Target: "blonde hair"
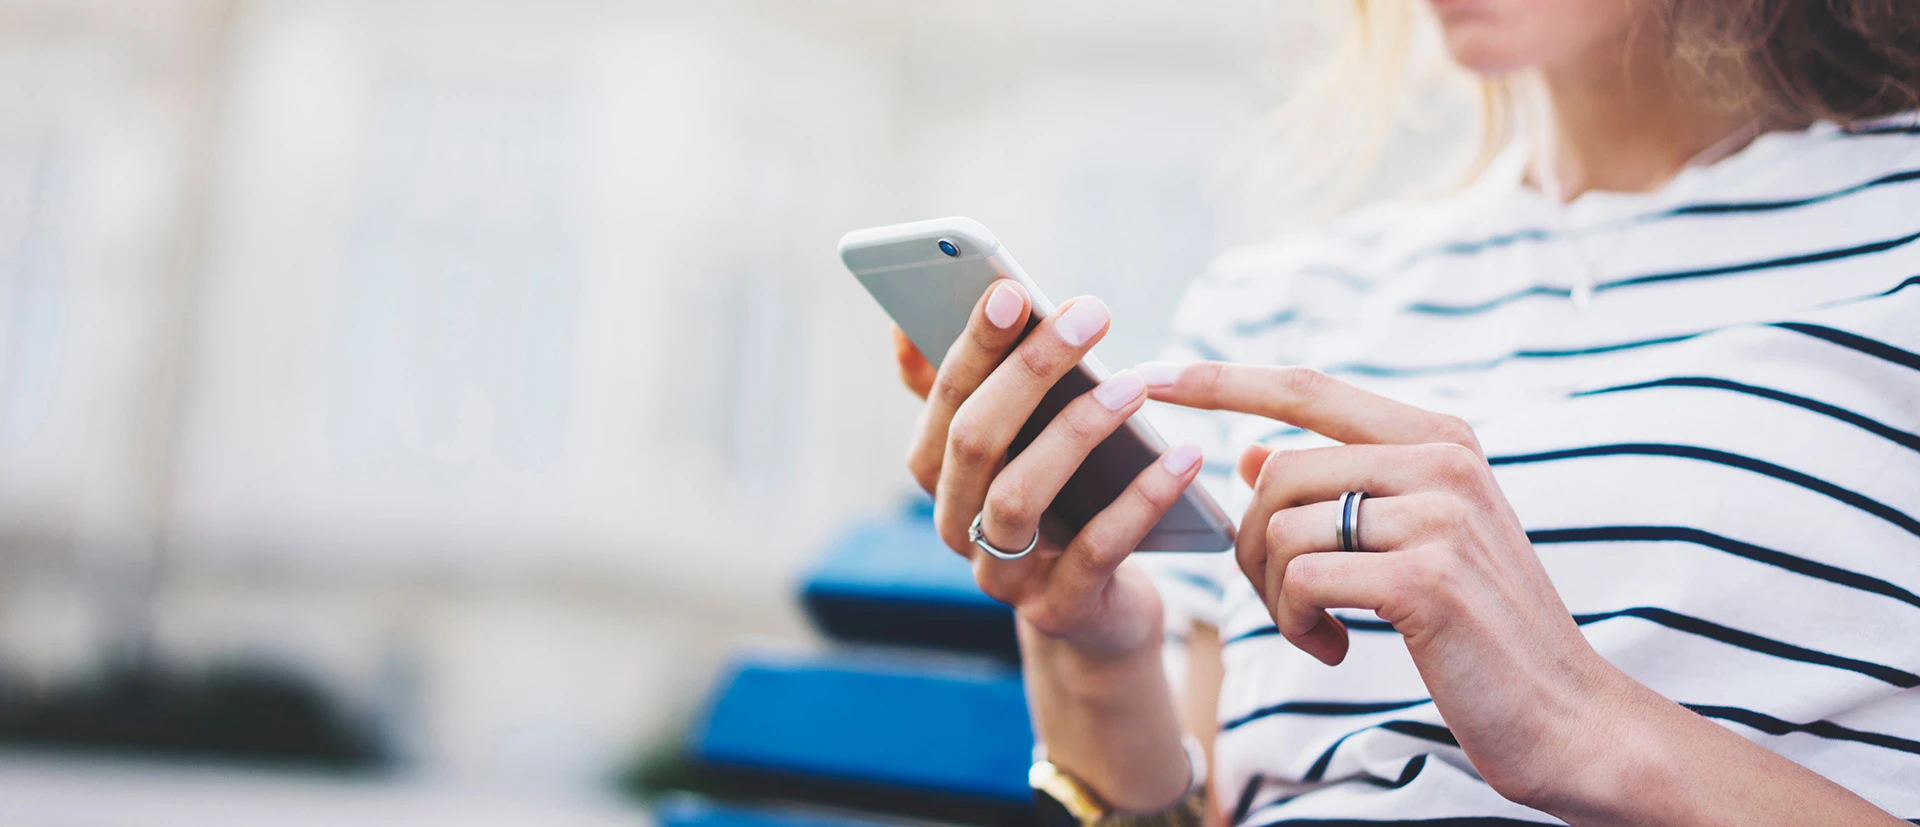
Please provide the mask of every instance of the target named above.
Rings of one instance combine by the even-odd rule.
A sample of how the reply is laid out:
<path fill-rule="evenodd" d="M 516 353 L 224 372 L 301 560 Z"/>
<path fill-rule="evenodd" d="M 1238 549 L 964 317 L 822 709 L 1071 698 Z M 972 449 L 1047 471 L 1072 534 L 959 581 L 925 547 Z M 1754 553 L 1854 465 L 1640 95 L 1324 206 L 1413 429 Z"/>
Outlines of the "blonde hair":
<path fill-rule="evenodd" d="M 1312 223 L 1331 217 L 1365 195 L 1435 195 L 1458 188 L 1481 172 L 1518 135 L 1515 83 L 1507 78 L 1483 79 L 1457 66 L 1447 57 L 1436 23 L 1418 0 L 1354 0 L 1334 47 L 1318 65 L 1310 69 L 1286 101 L 1259 126 L 1259 141 L 1264 147 L 1250 177 L 1255 213 L 1275 214 L 1281 223 Z M 1394 140 L 1464 141 L 1463 145 L 1446 148 L 1451 158 L 1420 175 L 1389 185 L 1374 179 L 1384 153 Z M 1458 123 L 1463 116 L 1475 122 L 1470 125 Z"/>

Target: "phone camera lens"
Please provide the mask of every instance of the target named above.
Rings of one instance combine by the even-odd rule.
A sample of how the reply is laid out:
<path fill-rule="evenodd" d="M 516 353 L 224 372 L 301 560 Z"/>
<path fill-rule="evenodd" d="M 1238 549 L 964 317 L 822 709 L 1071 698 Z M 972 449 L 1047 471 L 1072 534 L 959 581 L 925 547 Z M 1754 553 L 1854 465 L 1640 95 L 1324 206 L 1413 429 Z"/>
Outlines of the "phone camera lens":
<path fill-rule="evenodd" d="M 960 251 L 956 244 L 950 240 L 942 238 L 938 242 L 938 247 L 942 252 L 950 257 L 959 257 Z"/>

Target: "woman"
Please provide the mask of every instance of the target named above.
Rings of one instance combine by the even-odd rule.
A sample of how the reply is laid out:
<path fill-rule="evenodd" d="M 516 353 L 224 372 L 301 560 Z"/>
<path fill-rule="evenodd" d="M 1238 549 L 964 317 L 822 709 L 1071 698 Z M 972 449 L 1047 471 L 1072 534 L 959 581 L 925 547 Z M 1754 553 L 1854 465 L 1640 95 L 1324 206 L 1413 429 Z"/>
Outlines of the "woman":
<path fill-rule="evenodd" d="M 1017 609 L 1031 705 L 1051 769 L 1093 800 L 1077 811 L 1169 822 L 1198 804 L 1205 744 L 1211 744 L 1212 815 L 1231 823 L 1895 824 L 1920 817 L 1920 400 L 1920 36 L 1920 12 L 1895 0 L 1561 0 L 1431 0 L 1453 61 L 1485 77 L 1535 77 L 1549 113 L 1463 192 L 1440 201 L 1369 209 L 1315 238 L 1234 252 L 1192 288 L 1176 318 L 1175 359 L 1120 372 L 1071 406 L 1016 458 L 1005 449 L 1045 389 L 1108 330 L 1105 305 L 1083 296 L 1018 340 L 1030 309 L 1012 282 L 991 288 L 937 374 L 907 345 L 902 373 L 928 400 L 908 457 L 947 543 L 972 559 L 979 585 Z M 1039 514 L 1088 450 L 1150 397 L 1170 405 L 1162 424 L 1182 441 L 1069 543 L 1005 561 L 980 552 L 967 528 L 979 516 L 982 544 L 1018 551 L 1036 536 Z M 1187 484 L 1217 478 L 1217 494 L 1245 510 L 1233 556 L 1127 556 L 1135 542 Z M 1184 657 L 1162 658 L 1162 636 L 1187 641 Z"/>

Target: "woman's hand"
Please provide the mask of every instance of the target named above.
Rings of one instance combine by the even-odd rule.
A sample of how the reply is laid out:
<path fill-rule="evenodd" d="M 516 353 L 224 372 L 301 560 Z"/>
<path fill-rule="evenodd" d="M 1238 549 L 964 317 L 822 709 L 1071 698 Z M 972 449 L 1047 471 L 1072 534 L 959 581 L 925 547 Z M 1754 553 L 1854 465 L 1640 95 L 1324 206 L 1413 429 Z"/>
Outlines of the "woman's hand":
<path fill-rule="evenodd" d="M 1012 606 L 1027 626 L 1088 656 L 1117 657 L 1160 645 L 1161 609 L 1157 593 L 1142 571 L 1122 563 L 1198 473 L 1199 450 L 1191 444 L 1179 446 L 1137 476 L 1116 502 L 1097 515 L 1062 548 L 1043 540 L 1032 554 L 1016 560 L 995 559 L 976 548 L 968 536 L 968 525 L 981 514 L 984 539 L 999 549 L 1019 550 L 1035 538 L 1041 515 L 1089 452 L 1145 403 L 1144 381 L 1133 371 L 1122 371 L 1070 403 L 1018 456 L 1008 459 L 1008 447 L 1049 389 L 1080 361 L 1109 328 L 1109 314 L 1103 303 L 1090 297 L 1071 300 L 1022 339 L 1030 311 L 1028 295 L 1014 282 L 1004 279 L 995 283 L 975 306 L 967 327 L 925 387 L 926 402 L 908 453 L 908 469 L 935 500 L 935 522 L 946 545 L 972 560 L 976 580 L 985 593 Z M 929 365 L 911 345 L 895 335 L 903 378 L 911 388 L 928 376 Z"/>
<path fill-rule="evenodd" d="M 935 499 L 935 519 L 942 540 L 969 560 L 982 591 L 1016 609 L 1028 699 L 1049 757 L 1122 811 L 1157 812 L 1186 793 L 1189 772 L 1161 658 L 1162 610 L 1157 591 L 1140 567 L 1126 564 L 1127 556 L 1198 474 L 1200 450 L 1190 443 L 1179 445 L 1136 477 L 1115 502 L 1091 519 L 1063 548 L 1043 540 L 1031 554 L 1014 560 L 996 559 L 972 545 L 967 527 L 980 514 L 985 540 L 999 549 L 1020 550 L 1035 538 L 1042 513 L 1091 450 L 1145 402 L 1144 380 L 1133 371 L 1122 371 L 1068 404 L 1016 458 L 1007 459 L 1008 447 L 1045 395 L 1107 331 L 1110 314 L 1097 298 L 1074 299 L 1022 338 L 1029 316 L 1029 298 L 1015 282 L 1001 279 L 976 304 L 966 330 L 935 370 L 896 330 L 896 349 L 904 382 L 927 399 L 907 456 L 911 473 Z"/>
<path fill-rule="evenodd" d="M 1476 768 L 1497 791 L 1519 802 L 1541 802 L 1548 783 L 1571 772 L 1593 733 L 1579 729 L 1621 696 L 1624 677 L 1593 650 L 1570 616 L 1494 478 L 1470 427 L 1460 420 L 1394 402 L 1306 369 L 1201 363 L 1185 367 L 1150 363 L 1139 372 L 1163 383 L 1150 388 L 1154 398 L 1198 408 L 1232 410 L 1284 421 L 1347 443 L 1336 447 L 1274 452 L 1253 445 L 1241 457 L 1239 473 L 1255 490 L 1237 538 L 1237 561 L 1288 641 L 1327 664 L 1339 664 L 1349 649 L 1346 629 L 1326 611 L 1331 608 L 1371 609 L 1399 630 L 1442 716 Z M 1360 552 L 1342 552 L 1338 536 L 1340 495 L 1348 491 L 1366 492 L 1360 508 Z"/>

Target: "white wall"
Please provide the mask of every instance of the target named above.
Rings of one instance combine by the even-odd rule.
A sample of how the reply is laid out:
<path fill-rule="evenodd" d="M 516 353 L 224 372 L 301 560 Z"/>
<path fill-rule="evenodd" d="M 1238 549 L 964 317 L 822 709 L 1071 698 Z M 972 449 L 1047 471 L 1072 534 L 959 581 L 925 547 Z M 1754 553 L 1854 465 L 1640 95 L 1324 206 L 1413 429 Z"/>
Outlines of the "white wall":
<path fill-rule="evenodd" d="M 833 241 L 854 226 L 961 213 L 993 225 L 1055 298 L 1098 292 L 1115 308 L 1116 332 L 1101 352 L 1112 365 L 1150 357 L 1181 287 L 1234 233 L 1230 160 L 1321 40 L 1324 4 L 841 0 L 711 2 L 332 0 L 63 4 L 9 6 L 0 59 L 0 531 L 0 663 L 42 677 L 84 669 L 124 633 L 190 664 L 246 653 L 308 670 L 392 728 L 404 751 L 426 769 L 535 785 L 591 781 L 679 723 L 724 652 L 744 636 L 805 637 L 792 601 L 793 575 L 850 519 L 891 508 L 907 487 L 900 461 L 915 405 L 893 380 L 885 318 L 833 258 Z"/>

